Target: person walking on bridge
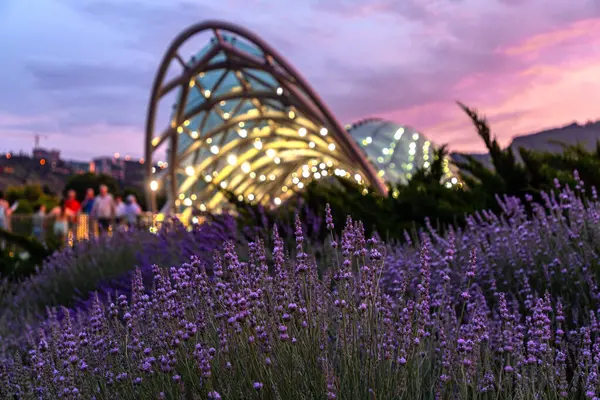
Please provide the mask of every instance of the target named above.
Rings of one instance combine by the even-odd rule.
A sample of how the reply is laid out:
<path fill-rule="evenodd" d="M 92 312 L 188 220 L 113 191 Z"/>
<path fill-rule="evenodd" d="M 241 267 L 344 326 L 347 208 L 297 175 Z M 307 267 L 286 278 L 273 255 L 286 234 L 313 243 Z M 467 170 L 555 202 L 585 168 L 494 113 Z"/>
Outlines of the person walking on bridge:
<path fill-rule="evenodd" d="M 91 213 L 92 217 L 97 220 L 99 232 L 100 234 L 109 232 L 111 224 L 115 217 L 116 208 L 113 196 L 108 191 L 108 187 L 105 185 L 101 185 L 99 189 L 99 195 L 95 198 Z"/>

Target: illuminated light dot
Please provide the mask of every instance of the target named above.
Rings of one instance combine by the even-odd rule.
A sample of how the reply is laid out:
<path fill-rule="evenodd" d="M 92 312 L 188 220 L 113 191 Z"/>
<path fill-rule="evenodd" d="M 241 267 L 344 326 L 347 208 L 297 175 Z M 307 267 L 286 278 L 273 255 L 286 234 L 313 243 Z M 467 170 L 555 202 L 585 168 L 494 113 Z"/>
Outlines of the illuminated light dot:
<path fill-rule="evenodd" d="M 227 186 L 227 181 L 222 181 L 220 184 L 221 188 L 226 188 Z"/>
<path fill-rule="evenodd" d="M 329 160 L 326 162 L 327 166 L 331 168 L 333 166 L 333 162 L 330 160 Z"/>
<path fill-rule="evenodd" d="M 195 224 L 197 224 L 199 221 L 197 217 L 195 215 L 192 219 L 192 223 Z"/>
<path fill-rule="evenodd" d="M 152 173 L 155 173 L 156 172 L 156 168 L 154 167 L 152 167 Z"/>
<path fill-rule="evenodd" d="M 241 129 L 242 128 L 245 126 L 245 123 L 243 122 L 239 122 L 238 125 Z"/>
<path fill-rule="evenodd" d="M 185 126 L 189 126 L 190 122 L 189 120 L 185 120 L 183 124 Z"/>
<path fill-rule="evenodd" d="M 227 160 L 228 164 L 233 166 L 234 165 L 237 163 L 237 159 L 236 155 L 232 154 L 230 154 L 229 156 L 228 154 Z"/>
<path fill-rule="evenodd" d="M 215 170 L 215 171 L 212 172 L 212 176 L 215 177 L 217 177 L 218 173 L 219 172 Z"/>
<path fill-rule="evenodd" d="M 179 196 L 179 199 L 182 200 L 185 198 L 185 194 L 181 193 Z"/>
<path fill-rule="evenodd" d="M 292 180 L 293 184 L 297 184 L 299 183 L 299 179 L 298 177 L 294 177 Z"/>
<path fill-rule="evenodd" d="M 158 188 L 158 182 L 156 180 L 152 180 L 150 184 L 150 188 L 152 191 L 156 191 Z"/>
<path fill-rule="evenodd" d="M 306 171 L 303 171 L 302 175 L 304 178 L 308 178 L 310 176 L 310 172 L 308 170 L 304 170 Z"/>
<path fill-rule="evenodd" d="M 241 167 L 242 171 L 245 173 L 249 173 L 251 169 L 251 166 L 249 162 L 244 162 Z"/>
<path fill-rule="evenodd" d="M 367 195 L 368 193 L 368 189 L 364 188 L 366 189 L 363 189 L 362 193 L 363 195 Z"/>
<path fill-rule="evenodd" d="M 413 178 L 412 177 L 412 175 L 413 174 L 410 173 L 406 174 L 406 178 L 409 179 Z"/>
<path fill-rule="evenodd" d="M 200 207 L 199 207 L 202 212 L 205 212 L 206 210 L 207 209 L 205 204 L 201 204 Z"/>
<path fill-rule="evenodd" d="M 223 119 L 227 120 L 228 119 L 230 118 L 230 114 L 226 112 L 223 114 Z"/>
<path fill-rule="evenodd" d="M 322 169 L 326 169 L 326 164 L 322 162 L 322 163 L 319 164 L 319 167 Z"/>
<path fill-rule="evenodd" d="M 384 158 L 380 156 L 377 158 L 377 160 L 379 163 L 383 163 L 384 162 Z"/>
<path fill-rule="evenodd" d="M 413 165 L 414 164 L 410 163 L 407 165 L 407 169 L 412 170 L 413 169 Z"/>
<path fill-rule="evenodd" d="M 413 141 L 414 140 L 418 140 L 419 139 L 419 135 L 418 133 L 414 133 L 412 136 Z"/>
<path fill-rule="evenodd" d="M 450 182 L 446 182 L 445 184 L 446 188 L 451 188 L 452 184 Z"/>
<path fill-rule="evenodd" d="M 336 147 L 334 143 L 330 143 L 328 146 L 328 148 L 330 151 L 334 151 Z"/>
<path fill-rule="evenodd" d="M 288 116 L 290 119 L 294 119 L 296 115 L 294 111 L 290 111 L 288 112 Z"/>
<path fill-rule="evenodd" d="M 315 179 L 319 179 L 321 178 L 321 174 L 319 172 L 315 172 L 317 173 L 313 173 L 315 174 L 313 175 Z"/>
<path fill-rule="evenodd" d="M 327 176 L 328 174 L 327 170 L 323 170 L 322 172 L 321 170 L 321 175 L 323 176 Z"/>
<path fill-rule="evenodd" d="M 368 144 L 372 143 L 372 139 L 371 137 L 367 137 L 365 140 L 367 144 Z"/>
<path fill-rule="evenodd" d="M 195 172 L 194 168 L 191 166 L 189 166 L 185 168 L 185 171 L 187 175 L 191 177 L 192 176 L 194 176 Z"/>
<path fill-rule="evenodd" d="M 238 198 L 238 201 L 242 202 L 244 199 L 243 195 L 239 194 L 241 195 L 238 195 L 237 200 Z"/>
<path fill-rule="evenodd" d="M 281 199 L 279 197 L 275 197 L 274 200 L 273 200 L 276 205 L 280 205 L 281 203 Z"/>
<path fill-rule="evenodd" d="M 255 144 L 253 144 L 256 149 L 261 150 L 263 146 L 263 145 L 260 139 L 256 139 L 254 143 Z"/>
<path fill-rule="evenodd" d="M 318 168 L 315 166 L 314 165 L 311 169 L 311 170 L 313 173 L 318 171 Z"/>
<path fill-rule="evenodd" d="M 305 186 L 304 185 L 302 182 L 299 182 L 297 185 L 298 188 L 301 189 Z"/>
<path fill-rule="evenodd" d="M 394 198 L 398 198 L 399 196 L 399 191 L 395 190 L 396 191 L 393 191 L 392 195 Z"/>
<path fill-rule="evenodd" d="M 326 136 L 328 133 L 328 132 L 327 128 L 324 127 L 320 129 L 320 133 L 322 136 Z"/>
<path fill-rule="evenodd" d="M 312 142 L 308 142 L 310 143 L 308 144 L 310 148 L 314 148 L 315 147 L 315 143 L 311 141 Z"/>
<path fill-rule="evenodd" d="M 255 198 L 254 194 L 250 193 L 248 196 L 248 199 L 251 201 L 253 201 Z"/>
<path fill-rule="evenodd" d="M 306 136 L 307 132 L 306 128 L 303 127 L 298 130 L 298 133 L 301 138 L 302 137 Z"/>
<path fill-rule="evenodd" d="M 212 138 L 207 138 L 206 141 L 207 144 L 211 144 L 212 142 Z"/>
<path fill-rule="evenodd" d="M 260 181 L 264 181 L 266 180 L 266 176 L 263 174 L 261 175 L 260 175 L 259 179 Z"/>
<path fill-rule="evenodd" d="M 378 176 L 381 177 L 383 177 L 385 173 L 385 171 L 383 170 L 379 170 L 378 172 Z"/>
<path fill-rule="evenodd" d="M 179 134 L 183 133 L 183 127 L 179 126 L 177 127 L 177 131 Z"/>
<path fill-rule="evenodd" d="M 266 155 L 271 158 L 275 157 L 276 153 L 276 151 L 275 150 L 271 148 L 266 151 Z"/>
<path fill-rule="evenodd" d="M 212 176 L 210 175 L 206 175 L 205 177 L 205 181 L 207 182 L 211 182 L 212 180 Z"/>
<path fill-rule="evenodd" d="M 152 144 L 153 146 L 157 146 L 160 140 L 160 137 L 156 137 L 152 139 Z M 7 158 L 10 158 L 10 156 L 9 154 Z"/>
<path fill-rule="evenodd" d="M 204 95 L 207 99 L 208 98 L 211 96 L 211 91 L 207 89 L 204 91 Z"/>
<path fill-rule="evenodd" d="M 431 143 L 429 142 L 431 141 L 426 141 L 424 144 L 425 147 L 429 147 Z"/>
<path fill-rule="evenodd" d="M 252 179 L 256 178 L 256 174 L 255 172 L 251 172 L 249 175 Z"/>
<path fill-rule="evenodd" d="M 453 184 L 456 184 L 458 181 L 456 177 L 454 177 L 451 179 L 451 183 Z"/>
<path fill-rule="evenodd" d="M 193 139 L 197 139 L 199 136 L 199 135 L 197 131 L 193 131 L 191 132 L 191 136 Z"/>
<path fill-rule="evenodd" d="M 284 193 L 288 191 L 288 187 L 287 186 L 283 186 L 281 190 L 283 191 L 281 192 L 285 192 Z"/>
<path fill-rule="evenodd" d="M 195 80 L 190 80 L 189 85 L 190 88 L 195 86 Z"/>
<path fill-rule="evenodd" d="M 225 106 L 226 105 L 226 101 L 224 100 L 223 99 L 220 103 L 221 106 Z"/>
<path fill-rule="evenodd" d="M 184 206 L 190 207 L 192 204 L 192 200 L 190 198 L 186 198 L 183 202 Z"/>
<path fill-rule="evenodd" d="M 243 138 L 246 138 L 247 136 L 247 130 L 245 129 L 240 129 L 238 132 L 239 136 Z"/>
<path fill-rule="evenodd" d="M 408 154 L 411 155 L 415 155 L 416 152 L 415 149 L 409 149 Z"/>
<path fill-rule="evenodd" d="M 404 132 L 404 127 L 403 129 L 402 127 L 398 129 L 394 135 L 394 139 L 397 140 L 399 140 L 402 136 Z"/>
<path fill-rule="evenodd" d="M 211 146 L 210 149 L 211 153 L 216 154 L 220 153 L 219 152 L 219 147 L 215 145 Z"/>
<path fill-rule="evenodd" d="M 304 169 L 308 169 L 309 167 L 309 166 L 305 164 L 305 165 L 302 166 L 303 171 Z"/>
<path fill-rule="evenodd" d="M 193 194 L 189 197 L 191 197 L 191 199 L 195 201 L 196 199 L 197 201 L 197 195 L 195 194 Z"/>
<path fill-rule="evenodd" d="M 389 154 L 389 150 L 388 148 L 384 148 L 383 150 L 382 148 L 382 152 L 384 155 L 388 155 Z"/>
<path fill-rule="evenodd" d="M 283 88 L 279 87 L 276 90 L 277 95 L 282 95 L 283 93 Z"/>
<path fill-rule="evenodd" d="M 412 149 L 416 148 L 416 144 L 415 142 L 411 142 L 409 145 L 409 148 Z"/>
<path fill-rule="evenodd" d="M 281 160 L 279 157 L 275 157 L 274 160 L 275 164 L 280 164 Z"/>
<path fill-rule="evenodd" d="M 360 174 L 355 174 L 355 176 L 354 177 L 357 182 L 361 182 L 362 178 Z"/>
<path fill-rule="evenodd" d="M 273 174 L 270 174 L 269 176 L 269 180 L 274 181 L 276 178 L 277 177 Z"/>

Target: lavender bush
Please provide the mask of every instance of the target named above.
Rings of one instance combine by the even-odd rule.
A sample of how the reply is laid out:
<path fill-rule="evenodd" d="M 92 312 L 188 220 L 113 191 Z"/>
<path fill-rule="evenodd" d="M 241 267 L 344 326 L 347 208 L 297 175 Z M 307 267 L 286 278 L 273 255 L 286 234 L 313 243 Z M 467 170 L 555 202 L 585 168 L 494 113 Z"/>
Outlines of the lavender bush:
<path fill-rule="evenodd" d="M 442 237 L 431 228 L 414 238 L 407 236 L 407 245 L 385 245 L 375 236 L 367 240 L 361 223 L 349 219 L 339 238 L 329 214 L 325 222 L 332 236 L 322 245 L 328 255 L 319 266 L 309 254 L 302 226 L 297 221 L 294 233 L 296 247 L 287 252 L 276 227 L 272 233 L 272 251 L 268 254 L 262 239 L 247 244 L 246 261 L 240 261 L 234 241 L 227 241 L 209 264 L 204 253 L 172 269 L 154 267 L 152 292 L 145 290 L 141 268 L 134 273 L 130 296 L 121 295 L 106 302 L 97 297 L 88 313 L 51 310 L 47 320 L 38 330 L 30 330 L 21 350 L 4 357 L 0 364 L 0 394 L 1 398 L 190 399 L 311 399 L 315 398 L 368 399 L 597 399 L 599 394 L 600 330 L 597 319 L 599 294 L 597 283 L 600 205 L 594 192 L 590 201 L 581 198 L 583 181 L 573 190 L 565 188 L 544 197 L 546 204 L 522 203 L 512 198 L 499 199 L 503 215 L 482 212 L 469 218 L 466 229 L 451 229 Z"/>

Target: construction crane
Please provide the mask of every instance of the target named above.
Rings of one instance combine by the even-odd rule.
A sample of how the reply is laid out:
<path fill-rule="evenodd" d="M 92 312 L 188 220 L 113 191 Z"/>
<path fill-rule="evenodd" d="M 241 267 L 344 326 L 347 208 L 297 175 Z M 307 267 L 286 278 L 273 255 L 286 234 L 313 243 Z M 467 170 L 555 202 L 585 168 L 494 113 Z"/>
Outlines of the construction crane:
<path fill-rule="evenodd" d="M 46 135 L 35 134 L 34 137 L 34 149 L 36 149 L 40 148 L 40 140 L 41 138 L 46 139 L 48 139 L 48 136 Z"/>

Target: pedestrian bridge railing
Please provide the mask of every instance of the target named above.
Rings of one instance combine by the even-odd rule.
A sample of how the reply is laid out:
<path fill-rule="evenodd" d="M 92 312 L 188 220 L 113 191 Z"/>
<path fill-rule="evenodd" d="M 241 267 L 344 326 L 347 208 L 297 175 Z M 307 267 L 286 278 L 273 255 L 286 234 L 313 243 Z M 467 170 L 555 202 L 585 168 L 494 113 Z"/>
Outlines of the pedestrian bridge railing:
<path fill-rule="evenodd" d="M 70 242 L 84 240 L 99 235 L 98 226 L 95 220 L 87 215 L 81 213 L 69 226 L 68 238 Z M 12 214 L 9 219 L 8 230 L 15 234 L 26 236 L 32 236 L 34 227 L 32 214 Z M 137 228 L 146 229 L 155 232 L 159 229 L 165 219 L 165 215 L 147 212 L 140 215 L 137 222 Z M 43 231 L 42 238 L 49 238 L 54 236 L 53 228 L 55 219 L 49 216 L 44 219 Z M 112 222 L 109 233 L 121 227 L 125 228 L 126 224 L 122 222 L 118 223 L 116 220 Z"/>

